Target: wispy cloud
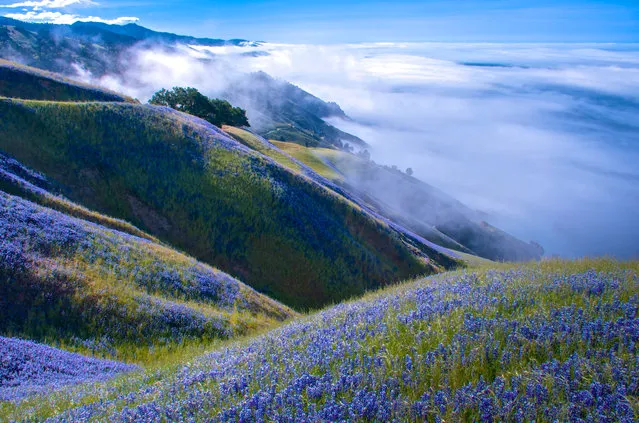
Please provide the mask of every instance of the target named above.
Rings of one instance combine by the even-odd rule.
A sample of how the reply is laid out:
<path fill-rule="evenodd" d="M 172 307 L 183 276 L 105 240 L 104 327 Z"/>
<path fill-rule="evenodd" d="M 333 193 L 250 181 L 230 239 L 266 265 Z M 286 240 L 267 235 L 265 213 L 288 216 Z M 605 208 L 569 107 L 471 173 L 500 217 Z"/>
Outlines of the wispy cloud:
<path fill-rule="evenodd" d="M 28 1 L 20 2 L 4 5 L 0 5 L 0 7 L 5 8 L 31 8 L 35 11 L 46 9 L 55 9 L 64 8 L 69 6 L 82 4 L 89 5 L 95 5 L 97 4 L 89 0 L 41 0 L 37 1 Z"/>
<path fill-rule="evenodd" d="M 414 168 L 415 175 L 490 216 L 487 220 L 525 240 L 538 240 L 548 252 L 572 256 L 612 254 L 622 257 L 638 256 L 639 223 L 635 216 L 639 206 L 639 135 L 639 66 L 637 45 L 545 44 L 424 44 L 321 45 L 260 45 L 269 55 L 239 55 L 236 50 L 212 49 L 185 49 L 179 52 L 139 51 L 126 65 L 125 75 L 104 77 L 100 84 L 145 100 L 157 89 L 177 85 L 195 86 L 210 95 L 217 95 L 233 84 L 233 69 L 240 71 L 262 70 L 290 81 L 325 100 L 337 101 L 354 120 L 333 123 L 361 137 L 373 146 L 373 158 L 382 163 Z M 216 55 L 214 60 L 199 60 L 208 51 Z"/>
<path fill-rule="evenodd" d="M 67 14 L 58 12 L 42 11 L 29 11 L 31 12 L 19 13 L 10 13 L 5 15 L 6 17 L 27 22 L 42 23 L 65 24 L 72 24 L 76 22 L 97 22 L 120 25 L 137 22 L 140 19 L 136 17 L 119 17 L 112 19 L 106 19 L 94 16 L 80 16 L 73 14 Z"/>
<path fill-rule="evenodd" d="M 85 6 L 98 6 L 99 4 L 91 0 L 29 0 L 8 4 L 0 4 L 0 8 L 16 9 L 21 8 L 24 10 L 20 13 L 8 13 L 4 15 L 6 17 L 27 22 L 40 23 L 67 24 L 72 24 L 76 22 L 97 22 L 120 25 L 131 23 L 138 22 L 140 18 L 127 16 L 109 19 L 96 16 L 82 16 L 72 13 L 66 13 L 58 11 L 52 11 L 52 9 L 65 9 L 70 7 Z"/>

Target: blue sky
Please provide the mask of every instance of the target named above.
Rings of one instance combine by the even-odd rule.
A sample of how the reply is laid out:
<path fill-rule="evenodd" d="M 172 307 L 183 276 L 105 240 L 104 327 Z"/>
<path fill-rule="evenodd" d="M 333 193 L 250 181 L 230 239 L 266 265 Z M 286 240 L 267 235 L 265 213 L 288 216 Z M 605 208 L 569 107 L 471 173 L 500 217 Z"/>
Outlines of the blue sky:
<path fill-rule="evenodd" d="M 639 0 L 618 1 L 576 0 L 534 1 L 512 0 L 435 0 L 361 1 L 357 0 L 291 1 L 226 0 L 222 1 L 135 0 L 131 1 L 87 0 L 0 0 L 0 14 L 25 20 L 67 23 L 76 20 L 100 20 L 116 23 L 135 22 L 154 29 L 200 36 L 247 39 L 295 43 L 321 43 L 399 41 L 508 42 L 639 42 Z"/>

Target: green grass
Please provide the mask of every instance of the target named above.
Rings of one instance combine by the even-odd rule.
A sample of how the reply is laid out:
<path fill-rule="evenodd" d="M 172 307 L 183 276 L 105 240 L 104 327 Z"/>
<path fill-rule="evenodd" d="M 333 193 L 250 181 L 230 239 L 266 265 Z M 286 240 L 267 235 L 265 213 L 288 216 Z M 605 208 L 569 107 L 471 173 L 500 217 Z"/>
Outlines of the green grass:
<path fill-rule="evenodd" d="M 474 388 L 479 383 L 490 384 L 501 377 L 507 386 L 523 379 L 524 392 L 527 383 L 539 383 L 549 391 L 548 401 L 559 408 L 560 421 L 567 419 L 569 398 L 562 398 L 564 387 L 547 375 L 540 379 L 537 368 L 541 363 L 564 362 L 575 356 L 588 357 L 589 348 L 604 352 L 601 364 L 596 357 L 585 363 L 591 366 L 573 380 L 588 389 L 591 382 L 614 383 L 605 356 L 615 353 L 614 366 L 637 361 L 621 348 L 613 348 L 603 340 L 592 339 L 588 347 L 579 334 L 559 334 L 548 341 L 509 336 L 514 325 L 502 322 L 519 322 L 517 326 L 543 327 L 557 318 L 555 313 L 573 309 L 582 310 L 585 321 L 615 321 L 620 318 L 612 305 L 626 302 L 636 303 L 639 262 L 623 262 L 603 258 L 570 261 L 552 260 L 526 264 L 491 264 L 469 273 L 455 272 L 403 283 L 301 318 L 279 329 L 254 337 L 187 348 L 142 372 L 122 377 L 110 382 L 61 391 L 43 398 L 33 398 L 21 404 L 0 404 L 0 420 L 40 421 L 79 406 L 113 399 L 102 419 L 123 408 L 148 403 L 168 409 L 182 400 L 203 401 L 193 391 L 204 393 L 205 402 L 192 404 L 195 421 L 205 420 L 234 405 L 245 406 L 247 398 L 272 388 L 281 392 L 301 375 L 328 376 L 335 382 L 342 376 L 360 375 L 362 387 L 371 392 L 401 397 L 404 404 L 410 405 L 424 394 L 447 389 Z M 617 281 L 598 296 L 585 290 L 551 282 L 593 271 Z M 406 413 L 400 421 L 434 421 L 437 414 L 445 421 L 480 421 L 477 407 L 469 407 L 457 411 L 450 405 L 441 413 L 431 410 L 426 418 L 412 418 Z M 420 302 L 424 294 L 441 291 L 447 293 L 438 300 L 460 305 L 424 320 L 404 320 L 411 312 L 439 305 Z M 219 398 L 221 386 L 246 377 L 250 380 L 247 391 Z M 227 356 L 238 357 L 229 373 L 218 374 L 225 364 L 215 362 Z M 467 320 L 479 317 L 485 326 L 474 331 L 467 329 Z M 311 404 L 319 408 L 328 398 L 313 399 L 302 396 L 305 409 Z M 346 390 L 336 400 L 349 405 L 357 392 Z M 518 358 L 505 362 L 498 358 L 510 348 Z M 479 295 L 476 302 L 464 300 L 466 287 Z M 307 349 L 325 354 L 310 362 L 304 354 Z M 639 399 L 630 394 L 626 400 L 639 413 Z M 393 394 L 388 394 L 385 381 L 394 381 Z M 541 405 L 536 420 L 547 421 Z M 448 348 L 455 353 L 439 354 L 441 348 Z M 187 375 L 202 375 L 190 383 Z M 197 358 L 204 351 L 215 355 Z M 329 345 L 317 347 L 327 339 Z M 129 401 L 128 393 L 137 393 Z M 432 362 L 425 358 L 434 353 Z M 410 368 L 407 357 L 412 357 Z"/>
<path fill-rule="evenodd" d="M 256 292 L 238 281 L 183 254 L 162 245 L 75 219 L 0 192 L 3 242 L 0 266 L 0 335 L 33 339 L 74 351 L 143 364 L 155 362 L 159 357 L 213 341 L 242 335 L 273 326 L 296 315 L 292 310 Z"/>
<path fill-rule="evenodd" d="M 283 142 L 272 140 L 270 141 L 280 149 L 308 166 L 322 176 L 330 180 L 337 182 L 343 181 L 343 175 L 330 166 L 320 157 L 316 153 L 317 150 L 324 151 L 334 151 L 336 150 L 322 149 L 311 149 L 295 143 L 289 142 Z"/>
<path fill-rule="evenodd" d="M 238 128 L 230 126 L 223 126 L 222 129 L 228 134 L 241 143 L 271 158 L 280 164 L 295 172 L 301 172 L 302 168 L 299 163 L 292 159 L 290 155 L 284 153 L 278 149 L 270 146 L 248 131 Z"/>
<path fill-rule="evenodd" d="M 65 197 L 89 209 L 129 222 L 149 234 L 233 275 L 261 292 L 299 309 L 313 308 L 354 296 L 390 283 L 441 269 L 436 259 L 426 263 L 391 229 L 342 197 L 296 173 L 271 163 L 259 153 L 246 153 L 212 127 L 197 119 L 162 108 L 122 103 L 57 103 L 30 101 L 0 100 L 0 112 L 5 116 L 0 123 L 0 148 L 63 186 Z"/>
<path fill-rule="evenodd" d="M 18 196 L 46 207 L 59 211 L 68 215 L 101 225 L 107 228 L 113 229 L 159 243 L 159 240 L 125 221 L 107 216 L 88 209 L 87 208 L 72 202 L 61 196 L 53 194 L 49 192 L 32 189 L 27 182 L 4 179 L 0 177 L 0 190 L 13 195 Z"/>

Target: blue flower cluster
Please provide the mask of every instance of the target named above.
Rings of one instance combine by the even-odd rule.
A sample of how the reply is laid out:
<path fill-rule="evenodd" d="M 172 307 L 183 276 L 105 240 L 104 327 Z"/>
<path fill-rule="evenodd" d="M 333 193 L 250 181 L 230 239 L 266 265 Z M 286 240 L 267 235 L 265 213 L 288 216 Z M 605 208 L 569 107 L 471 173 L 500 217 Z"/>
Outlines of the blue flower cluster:
<path fill-rule="evenodd" d="M 159 293 L 172 298 L 209 302 L 222 309 L 258 312 L 266 299 L 231 276 L 164 247 L 126 233 L 116 231 L 54 211 L 6 194 L 0 191 L 0 257 L 4 257 L 2 264 L 7 267 L 20 267 L 15 261 L 20 254 L 22 258 L 21 266 L 32 266 L 33 262 L 43 258 L 72 257 L 86 264 L 104 267 L 108 273 L 123 281 L 131 281 L 137 286 L 145 289 L 150 293 Z M 268 300 L 275 316 L 286 317 L 288 309 Z"/>
<path fill-rule="evenodd" d="M 127 392 L 109 401 L 84 405 L 52 418 L 51 422 L 109 421 L 114 422 L 183 422 L 206 421 L 237 422 L 442 422 L 447 421 L 512 422 L 635 422 L 639 417 L 639 277 L 633 271 L 565 273 L 550 274 L 527 266 L 515 270 L 451 274 L 427 279 L 355 302 L 341 305 L 283 327 L 244 344 L 214 352 L 183 368 L 172 376 L 136 392 Z"/>
<path fill-rule="evenodd" d="M 0 337 L 0 401 L 18 401 L 35 394 L 45 394 L 67 385 L 74 385 L 87 382 L 105 381 L 121 373 L 136 370 L 136 366 L 111 361 L 94 359 L 23 340 Z"/>
<path fill-rule="evenodd" d="M 159 244 L 63 214 L 0 191 L 0 334 L 71 345 L 94 354 L 125 357 L 130 346 L 153 349 L 154 346 L 179 344 L 187 340 L 207 341 L 216 338 L 225 339 L 293 315 L 290 309 L 260 294 L 226 274 Z"/>

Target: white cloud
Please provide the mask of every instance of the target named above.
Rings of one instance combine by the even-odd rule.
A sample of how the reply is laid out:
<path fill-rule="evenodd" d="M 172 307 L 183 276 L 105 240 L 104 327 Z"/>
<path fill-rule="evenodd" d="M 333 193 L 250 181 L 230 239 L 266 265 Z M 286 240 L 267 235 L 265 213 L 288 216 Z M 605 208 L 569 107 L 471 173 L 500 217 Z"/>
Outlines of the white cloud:
<path fill-rule="evenodd" d="M 72 24 L 76 22 L 97 22 L 120 25 L 131 23 L 138 22 L 140 18 L 134 17 L 120 17 L 112 19 L 106 19 L 94 16 L 80 16 L 73 14 L 68 14 L 57 12 L 46 11 L 42 12 L 29 11 L 31 12 L 19 13 L 15 13 L 5 14 L 6 17 L 27 22 L 42 23 L 65 24 Z"/>
<path fill-rule="evenodd" d="M 636 117 L 639 112 L 639 46 L 623 45 L 376 44 L 331 46 L 267 44 L 260 46 L 269 56 L 240 56 L 236 48 L 185 49 L 181 52 L 141 51 L 122 67 L 128 70 L 123 76 L 108 77 L 96 82 L 146 100 L 155 90 L 176 85 L 193 86 L 212 96 L 233 82 L 235 72 L 261 70 L 292 82 L 327 101 L 336 101 L 355 121 L 333 123 L 361 137 L 372 145 L 374 161 L 413 168 L 417 177 L 440 188 L 474 208 L 491 213 L 491 222 L 525 240 L 538 240 L 549 252 L 571 256 L 612 254 L 624 257 L 639 256 L 639 221 L 635 218 L 639 205 L 639 124 Z M 211 53 L 215 60 L 197 60 Z"/>
<path fill-rule="evenodd" d="M 5 5 L 0 5 L 0 7 L 7 8 L 31 8 L 35 11 L 46 9 L 50 9 L 63 8 L 74 5 L 79 4 L 93 5 L 97 4 L 89 0 L 40 0 L 38 1 L 27 1 L 21 2 Z"/>

